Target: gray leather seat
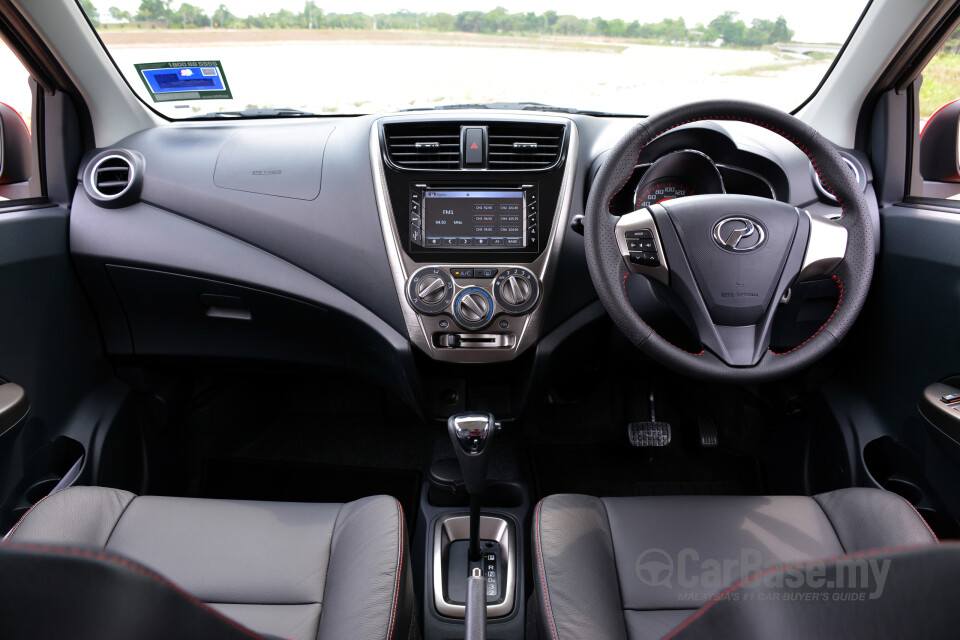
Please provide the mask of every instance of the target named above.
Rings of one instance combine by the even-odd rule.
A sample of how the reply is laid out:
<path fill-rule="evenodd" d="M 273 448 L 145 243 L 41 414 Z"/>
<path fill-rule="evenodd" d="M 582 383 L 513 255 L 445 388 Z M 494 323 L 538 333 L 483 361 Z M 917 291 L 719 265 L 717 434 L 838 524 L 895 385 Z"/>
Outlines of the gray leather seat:
<path fill-rule="evenodd" d="M 258 633 L 300 640 L 323 638 L 407 638 L 414 606 L 404 521 L 400 505 L 394 498 L 379 496 L 344 504 L 281 503 L 136 496 L 125 491 L 93 487 L 71 487 L 47 497 L 30 510 L 5 539 L 7 548 L 56 551 L 75 547 L 98 550 L 129 559 L 152 570 L 227 617 Z M 56 590 L 56 582 L 50 580 L 50 591 Z"/>
<path fill-rule="evenodd" d="M 770 567 L 822 559 L 836 572 L 837 559 L 853 553 L 876 549 L 903 551 L 904 547 L 937 543 L 935 535 L 911 505 L 897 495 L 885 491 L 859 488 L 841 490 L 810 497 L 787 496 L 775 497 L 668 496 L 603 499 L 578 495 L 555 495 L 542 500 L 535 511 L 533 535 L 535 597 L 539 636 L 546 640 L 570 640 L 576 638 L 631 640 L 661 638 L 683 624 L 684 637 L 734 637 L 732 628 L 718 635 L 715 630 L 697 635 L 687 621 L 702 605 L 715 603 L 714 596 L 729 586 Z M 725 592 L 721 611 L 752 606 L 771 612 L 787 606 L 783 592 L 775 595 L 776 604 L 765 607 L 755 600 L 744 604 Z M 756 637 L 790 637 L 785 630 L 756 625 Z M 923 567 L 930 559 L 906 560 L 898 578 L 910 586 L 907 564 Z M 802 585 L 813 601 L 826 592 Z M 735 609 L 728 619 L 747 619 Z M 806 617 L 822 614 L 826 609 L 821 605 Z M 959 550 L 947 550 L 954 562 Z M 852 611 L 836 610 L 837 618 Z M 717 619 L 713 611 L 706 619 Z M 789 616 L 780 612 L 781 622 Z"/>

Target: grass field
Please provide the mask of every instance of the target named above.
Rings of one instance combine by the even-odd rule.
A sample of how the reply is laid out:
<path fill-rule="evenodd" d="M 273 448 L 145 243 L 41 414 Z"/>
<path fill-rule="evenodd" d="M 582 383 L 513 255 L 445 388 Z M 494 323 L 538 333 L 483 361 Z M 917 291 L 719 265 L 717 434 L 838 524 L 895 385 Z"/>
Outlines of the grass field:
<path fill-rule="evenodd" d="M 921 118 L 927 118 L 944 104 L 960 97 L 960 55 L 941 53 L 934 57 L 925 69 L 919 97 Z"/>
<path fill-rule="evenodd" d="M 178 46 L 240 45 L 294 42 L 323 43 L 361 43 L 373 45 L 447 45 L 501 48 L 505 47 L 571 51 L 587 51 L 605 53 L 620 53 L 628 47 L 620 41 L 598 38 L 528 35 L 489 35 L 458 32 L 411 31 L 395 30 L 277 29 L 187 29 L 137 29 L 129 27 L 123 28 L 112 27 L 98 31 L 107 46 L 163 47 Z"/>
<path fill-rule="evenodd" d="M 110 26 L 99 33 L 134 89 L 165 116 L 182 117 L 204 112 L 259 107 L 290 107 L 323 114 L 380 113 L 407 108 L 431 108 L 438 105 L 530 101 L 576 108 L 630 114 L 649 114 L 683 102 L 715 97 L 757 99 L 788 110 L 805 100 L 830 63 L 804 64 L 810 58 L 780 52 L 771 46 L 758 49 L 657 45 L 610 38 L 513 34 L 491 35 L 414 30 L 160 29 Z M 134 71 L 136 64 L 179 60 L 220 60 L 229 82 L 234 100 L 153 104 Z"/>

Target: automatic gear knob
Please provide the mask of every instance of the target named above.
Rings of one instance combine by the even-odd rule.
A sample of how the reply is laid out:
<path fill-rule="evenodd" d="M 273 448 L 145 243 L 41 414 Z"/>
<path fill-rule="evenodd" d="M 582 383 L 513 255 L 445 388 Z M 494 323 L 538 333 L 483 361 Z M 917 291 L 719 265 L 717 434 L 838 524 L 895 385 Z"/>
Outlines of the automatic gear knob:
<path fill-rule="evenodd" d="M 448 429 L 463 475 L 467 492 L 473 495 L 478 495 L 484 492 L 486 484 L 486 474 L 488 455 L 491 441 L 499 426 L 493 414 L 481 412 L 463 412 L 450 417 L 448 421 Z"/>

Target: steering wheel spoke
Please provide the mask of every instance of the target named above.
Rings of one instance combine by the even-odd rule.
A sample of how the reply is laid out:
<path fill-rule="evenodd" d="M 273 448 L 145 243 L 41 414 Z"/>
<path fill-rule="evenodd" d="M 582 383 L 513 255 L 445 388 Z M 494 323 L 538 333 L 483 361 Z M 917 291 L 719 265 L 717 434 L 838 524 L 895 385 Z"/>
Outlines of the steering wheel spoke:
<path fill-rule="evenodd" d="M 849 234 L 845 227 L 832 220 L 805 212 L 809 220 L 810 228 L 805 254 L 798 278 L 799 282 L 814 276 L 830 274 L 842 261 L 846 255 Z"/>
<path fill-rule="evenodd" d="M 602 303 L 627 338 L 652 358 L 684 374 L 726 382 L 759 382 L 793 373 L 823 356 L 845 335 L 862 309 L 872 277 L 875 256 L 874 225 L 862 188 L 845 166 L 835 147 L 803 122 L 781 111 L 751 103 L 720 100 L 681 106 L 638 123 L 610 152 L 594 180 L 584 216 L 585 251 L 590 274 Z M 837 223 L 773 199 L 731 194 L 688 195 L 642 208 L 619 217 L 610 213 L 610 201 L 629 183 L 644 149 L 654 140 L 676 128 L 702 121 L 740 121 L 764 128 L 788 140 L 807 156 L 823 184 L 835 195 L 844 215 Z M 769 351 L 772 322 L 781 299 L 794 282 L 830 274 L 842 288 L 837 307 L 819 330 L 798 348 L 777 355 Z M 641 274 L 673 293 L 666 298 L 680 304 L 707 353 L 690 353 L 671 344 L 638 315 L 627 296 L 624 273 Z"/>

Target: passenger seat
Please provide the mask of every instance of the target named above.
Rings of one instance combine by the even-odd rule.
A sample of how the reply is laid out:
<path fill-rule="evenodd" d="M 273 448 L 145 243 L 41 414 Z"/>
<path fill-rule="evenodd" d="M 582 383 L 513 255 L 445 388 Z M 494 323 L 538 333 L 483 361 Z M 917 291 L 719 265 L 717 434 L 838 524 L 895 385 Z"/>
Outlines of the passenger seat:
<path fill-rule="evenodd" d="M 8 534 L 0 548 L 0 618 L 9 637 L 52 638 L 284 637 L 299 640 L 362 638 L 379 639 L 407 638 L 410 633 L 414 598 L 403 512 L 397 500 L 380 495 L 344 504 L 261 502 L 141 496 L 114 489 L 95 487 L 71 487 L 48 496 L 32 508 Z"/>

